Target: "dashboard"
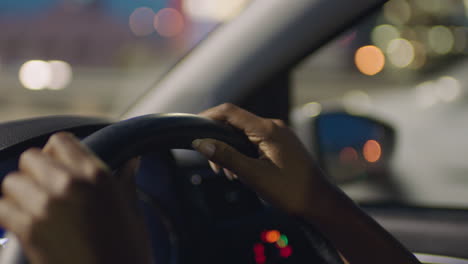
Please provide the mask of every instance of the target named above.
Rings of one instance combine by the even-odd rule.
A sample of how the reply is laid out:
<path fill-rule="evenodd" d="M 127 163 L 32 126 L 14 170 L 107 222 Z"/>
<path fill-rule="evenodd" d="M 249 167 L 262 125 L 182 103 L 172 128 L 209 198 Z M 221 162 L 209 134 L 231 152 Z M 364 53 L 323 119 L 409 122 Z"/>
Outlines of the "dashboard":
<path fill-rule="evenodd" d="M 151 229 L 156 262 L 161 261 L 166 263 L 178 261 L 182 263 L 243 263 L 262 264 L 303 263 L 303 260 L 309 260 L 313 263 L 322 263 L 312 248 L 312 244 L 304 233 L 305 225 L 277 211 L 258 199 L 257 195 L 238 182 L 231 182 L 221 175 L 215 175 L 196 153 L 184 152 L 198 161 L 189 164 L 176 164 L 175 160 L 169 153 L 163 154 L 157 153 L 144 157 L 138 177 L 137 184 L 150 198 L 146 198 L 146 206 L 152 208 L 160 208 L 146 214 Z M 162 246 L 166 248 L 165 252 L 161 251 Z M 157 206 L 152 202 L 157 200 Z"/>

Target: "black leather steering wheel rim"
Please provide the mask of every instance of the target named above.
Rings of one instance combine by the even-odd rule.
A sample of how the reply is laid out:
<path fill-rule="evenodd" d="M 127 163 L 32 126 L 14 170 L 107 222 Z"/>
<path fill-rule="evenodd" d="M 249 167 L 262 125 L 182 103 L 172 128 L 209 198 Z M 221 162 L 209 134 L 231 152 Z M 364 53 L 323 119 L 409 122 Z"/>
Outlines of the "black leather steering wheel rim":
<path fill-rule="evenodd" d="M 258 152 L 255 146 L 248 140 L 244 134 L 224 124 L 194 115 L 184 114 L 152 114 L 138 117 L 116 123 L 99 130 L 85 138 L 82 142 L 88 147 L 112 169 L 116 169 L 126 161 L 134 157 L 159 150 L 176 149 L 192 149 L 191 144 L 193 140 L 201 138 L 213 138 L 224 142 L 232 146 L 245 155 L 256 157 Z M 309 225 L 303 224 L 306 234 L 324 263 L 333 264 L 342 264 L 343 262 L 331 244 L 317 231 Z M 12 246 L 7 248 L 17 252 L 9 253 L 16 257 L 14 262 L 4 264 L 16 264 L 25 263 L 19 246 Z"/>
<path fill-rule="evenodd" d="M 211 138 L 223 141 L 249 156 L 254 157 L 258 155 L 256 148 L 242 133 L 228 126 L 212 120 L 189 114 L 153 114 L 134 118 L 111 125 L 97 131 L 83 140 L 82 142 L 86 145 L 112 169 L 116 169 L 124 162 L 138 155 L 142 155 L 150 151 L 156 151 L 159 149 L 192 149 L 191 145 L 193 140 L 203 138 Z"/>

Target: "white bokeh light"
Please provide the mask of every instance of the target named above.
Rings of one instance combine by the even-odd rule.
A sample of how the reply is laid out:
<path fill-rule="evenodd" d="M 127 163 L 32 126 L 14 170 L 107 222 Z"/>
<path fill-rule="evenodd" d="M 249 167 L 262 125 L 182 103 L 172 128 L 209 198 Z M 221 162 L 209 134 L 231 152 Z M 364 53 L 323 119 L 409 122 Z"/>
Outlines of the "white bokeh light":
<path fill-rule="evenodd" d="M 57 60 L 49 61 L 36 60 L 32 60 L 23 64 L 20 69 L 19 74 L 19 79 L 22 85 L 26 88 L 32 90 L 42 90 L 46 89 L 57 90 L 61 90 L 68 86 L 71 83 L 73 75 L 71 65 L 66 62 Z"/>
<path fill-rule="evenodd" d="M 411 7 L 409 3 L 405 0 L 392 0 L 394 1 L 390 1 L 384 5 L 383 13 L 385 18 L 393 24 L 399 25 L 407 23 L 410 20 L 411 16 Z"/>
<path fill-rule="evenodd" d="M 184 0 L 182 6 L 185 13 L 194 19 L 201 20 L 208 20 L 218 22 L 223 22 L 228 21 L 238 15 L 251 0 Z"/>
<path fill-rule="evenodd" d="M 414 61 L 415 55 L 415 51 L 413 45 L 408 40 L 401 38 L 393 39 L 389 44 L 387 48 L 387 54 L 391 63 L 395 66 L 399 68 L 404 68 L 410 65 Z"/>
<path fill-rule="evenodd" d="M 47 88 L 54 90 L 61 90 L 68 86 L 71 83 L 73 75 L 72 73 L 72 69 L 71 65 L 66 62 L 62 61 L 49 61 L 49 65 L 52 73 L 52 77 L 49 84 L 48 84 Z"/>
<path fill-rule="evenodd" d="M 456 79 L 452 77 L 448 76 L 444 76 L 439 79 L 436 84 L 436 89 L 435 91 L 437 95 L 440 99 L 441 100 L 445 102 L 451 102 L 457 99 L 461 93 L 461 86 L 460 82 Z"/>
<path fill-rule="evenodd" d="M 462 87 L 460 81 L 450 76 L 444 76 L 435 81 L 427 81 L 417 85 L 415 90 L 416 94 L 417 101 L 419 106 L 423 108 L 428 108 L 437 104 L 441 102 L 449 103 L 454 101 L 459 98 L 462 93 Z"/>
<path fill-rule="evenodd" d="M 52 71 L 50 66 L 48 62 L 37 60 L 32 60 L 23 64 L 20 69 L 19 73 L 19 77 L 20 81 L 25 88 L 32 90 L 41 90 L 47 88 L 51 81 L 52 77 Z"/>
<path fill-rule="evenodd" d="M 448 53 L 453 49 L 455 42 L 454 36 L 452 32 L 448 27 L 442 26 L 433 26 L 428 32 L 428 37 L 429 45 L 432 50 L 433 51 L 438 54 L 443 55 Z"/>
<path fill-rule="evenodd" d="M 302 110 L 305 116 L 310 117 L 315 117 L 321 114 L 322 108 L 321 104 L 317 102 L 306 103 L 302 108 Z"/>
<path fill-rule="evenodd" d="M 396 27 L 391 25 L 385 24 L 378 26 L 374 28 L 371 34 L 371 38 L 374 44 L 381 48 L 381 49 L 386 50 L 388 46 L 389 43 L 394 39 L 400 38 L 400 33 Z"/>
<path fill-rule="evenodd" d="M 435 92 L 436 90 L 435 82 L 433 81 L 426 81 L 416 86 L 415 90 L 417 103 L 422 109 L 428 108 L 434 105 L 438 102 L 438 98 Z"/>

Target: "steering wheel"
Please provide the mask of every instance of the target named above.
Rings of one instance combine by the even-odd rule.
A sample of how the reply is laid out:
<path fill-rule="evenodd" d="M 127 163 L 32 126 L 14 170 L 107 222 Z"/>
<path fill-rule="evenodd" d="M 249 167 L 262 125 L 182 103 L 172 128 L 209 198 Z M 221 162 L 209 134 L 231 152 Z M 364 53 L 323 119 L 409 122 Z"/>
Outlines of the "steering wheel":
<path fill-rule="evenodd" d="M 184 114 L 154 114 L 134 118 L 116 123 L 101 129 L 81 141 L 87 146 L 113 170 L 117 168 L 131 158 L 156 150 L 181 149 L 192 149 L 191 144 L 193 140 L 200 138 L 211 138 L 223 141 L 232 146 L 242 153 L 251 157 L 256 157 L 258 152 L 255 146 L 241 133 L 232 128 L 218 122 L 194 115 Z M 333 264 L 344 264 L 334 248 L 321 234 L 310 225 L 304 223 L 302 227 L 311 245 L 321 259 L 322 263 Z M 0 258 L 1 264 L 23 264 L 27 262 L 17 241 L 14 238 L 4 250 Z"/>

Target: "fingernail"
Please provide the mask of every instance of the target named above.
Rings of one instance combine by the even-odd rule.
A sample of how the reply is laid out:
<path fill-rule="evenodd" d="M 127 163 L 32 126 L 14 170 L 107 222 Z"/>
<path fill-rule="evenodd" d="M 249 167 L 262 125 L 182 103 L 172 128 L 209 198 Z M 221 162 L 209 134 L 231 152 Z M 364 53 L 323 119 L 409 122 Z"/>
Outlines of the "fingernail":
<path fill-rule="evenodd" d="M 206 156 L 206 157 L 211 158 L 213 155 L 216 149 L 215 145 L 209 142 L 207 142 L 203 140 L 197 139 L 196 141 L 195 139 L 192 143 L 193 148 L 197 150 Z"/>
<path fill-rule="evenodd" d="M 234 174 L 228 170 L 227 169 L 223 169 L 224 173 L 228 179 L 232 181 L 233 179 L 234 181 Z"/>
<path fill-rule="evenodd" d="M 211 168 L 215 174 L 219 174 L 220 170 L 220 169 L 217 165 L 210 161 L 209 164 Z"/>

